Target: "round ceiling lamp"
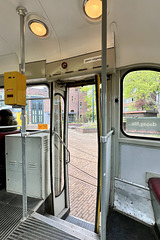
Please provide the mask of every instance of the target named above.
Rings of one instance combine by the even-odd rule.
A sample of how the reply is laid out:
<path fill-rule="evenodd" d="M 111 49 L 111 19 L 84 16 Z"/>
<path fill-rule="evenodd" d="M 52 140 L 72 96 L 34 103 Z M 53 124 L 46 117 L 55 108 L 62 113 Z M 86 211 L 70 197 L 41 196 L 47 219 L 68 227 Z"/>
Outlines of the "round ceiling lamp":
<path fill-rule="evenodd" d="M 49 29 L 46 23 L 45 19 L 42 18 L 42 17 L 35 15 L 29 15 L 27 18 L 27 20 L 28 26 L 31 32 L 38 37 L 43 38 L 47 37 L 49 34 Z"/>
<path fill-rule="evenodd" d="M 37 36 L 39 37 L 43 37 L 47 36 L 48 32 L 48 30 L 47 26 L 43 23 L 39 21 L 35 20 L 33 20 L 29 22 L 29 27 L 32 33 L 33 33 Z"/>
<path fill-rule="evenodd" d="M 85 0 L 84 3 L 84 11 L 87 16 L 90 20 L 97 20 L 97 21 L 101 19 L 102 13 L 102 1 L 100 0 Z"/>

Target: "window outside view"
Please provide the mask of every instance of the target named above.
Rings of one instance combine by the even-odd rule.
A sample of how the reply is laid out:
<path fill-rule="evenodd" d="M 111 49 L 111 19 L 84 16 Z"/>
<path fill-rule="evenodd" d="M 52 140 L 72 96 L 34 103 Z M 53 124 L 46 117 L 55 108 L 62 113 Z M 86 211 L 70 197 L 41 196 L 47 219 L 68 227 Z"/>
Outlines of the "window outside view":
<path fill-rule="evenodd" d="M 26 115 L 26 126 L 27 130 L 32 130 L 37 129 L 39 128 L 39 124 L 45 124 L 46 129 L 49 129 L 50 117 L 50 108 L 49 91 L 47 86 L 41 85 L 43 86 L 39 86 L 27 87 L 27 96 Z M 11 109 L 15 118 L 17 119 L 18 125 L 22 125 L 21 118 L 21 108 L 15 108 L 9 105 L 5 105 L 4 98 L 4 89 L 0 89 L 0 109 Z"/>
<path fill-rule="evenodd" d="M 129 72 L 124 78 L 123 81 L 123 121 L 122 128 L 125 133 L 130 136 L 146 137 L 155 138 L 160 138 L 160 72 L 152 70 L 140 70 L 138 71 Z"/>

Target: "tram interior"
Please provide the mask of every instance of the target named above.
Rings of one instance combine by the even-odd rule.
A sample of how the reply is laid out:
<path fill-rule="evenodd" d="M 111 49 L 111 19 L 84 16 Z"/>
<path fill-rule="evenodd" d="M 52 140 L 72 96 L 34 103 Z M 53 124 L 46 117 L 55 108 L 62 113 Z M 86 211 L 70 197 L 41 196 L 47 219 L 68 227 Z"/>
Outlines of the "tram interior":
<path fill-rule="evenodd" d="M 119 1 L 91 0 L 8 0 L 0 2 L 0 110 L 6 108 L 11 109 L 18 122 L 18 129 L 14 131 L 4 131 L 4 126 L 0 126 L 0 239 L 65 239 L 140 240 L 160 240 L 160 166 L 159 162 L 160 148 L 159 134 L 160 98 L 160 60 L 159 43 L 160 35 L 159 26 L 160 16 L 159 12 L 160 4 L 158 0 L 145 0 L 139 1 L 123 0 Z M 66 220 L 70 212 L 69 186 L 68 179 L 68 166 L 70 162 L 70 151 L 68 147 L 68 112 L 69 88 L 88 85 L 94 84 L 96 89 L 96 99 L 98 134 L 98 163 L 97 200 L 94 230 L 90 231 L 90 223 L 83 221 L 81 226 Z M 19 77 L 16 86 L 11 83 L 16 79 L 13 75 L 18 72 L 26 76 L 26 87 L 24 96 L 26 104 L 15 104 L 9 103 L 16 91 L 12 93 L 13 89 L 21 85 Z M 89 17 L 87 8 L 90 4 L 95 6 L 99 15 Z M 5 73 L 10 74 L 8 92 L 9 104 L 6 103 Z M 34 31 L 32 23 L 41 23 L 42 27 L 38 36 Z M 103 14 L 98 10 L 102 10 L 103 3 Z"/>

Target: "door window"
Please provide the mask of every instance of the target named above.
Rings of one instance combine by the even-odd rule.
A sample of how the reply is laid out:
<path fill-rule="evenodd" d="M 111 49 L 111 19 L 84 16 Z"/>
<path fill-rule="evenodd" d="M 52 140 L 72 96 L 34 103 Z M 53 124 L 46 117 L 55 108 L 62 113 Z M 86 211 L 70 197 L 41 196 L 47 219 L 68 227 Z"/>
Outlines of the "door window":
<path fill-rule="evenodd" d="M 62 96 L 60 95 L 55 95 L 54 100 L 54 130 L 57 134 L 58 135 L 54 134 L 54 173 L 55 191 L 55 196 L 59 196 L 63 190 L 64 186 L 64 147 L 62 143 L 63 140 L 64 142 L 64 126 L 62 114 L 64 111 L 63 106 L 64 108 L 64 101 Z"/>

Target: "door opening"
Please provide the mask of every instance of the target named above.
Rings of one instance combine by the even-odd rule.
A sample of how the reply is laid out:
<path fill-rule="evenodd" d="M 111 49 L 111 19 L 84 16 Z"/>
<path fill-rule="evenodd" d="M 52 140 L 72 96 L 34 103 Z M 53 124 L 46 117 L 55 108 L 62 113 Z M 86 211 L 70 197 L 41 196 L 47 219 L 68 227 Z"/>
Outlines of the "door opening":
<path fill-rule="evenodd" d="M 68 146 L 70 150 L 70 162 L 68 167 L 69 169 L 69 182 L 70 204 L 70 215 L 74 216 L 78 218 L 94 224 L 95 220 L 96 208 L 97 186 L 97 176 L 98 154 L 97 122 L 95 89 L 95 85 L 86 85 L 88 86 L 81 87 L 69 88 L 69 92 L 68 125 Z"/>

